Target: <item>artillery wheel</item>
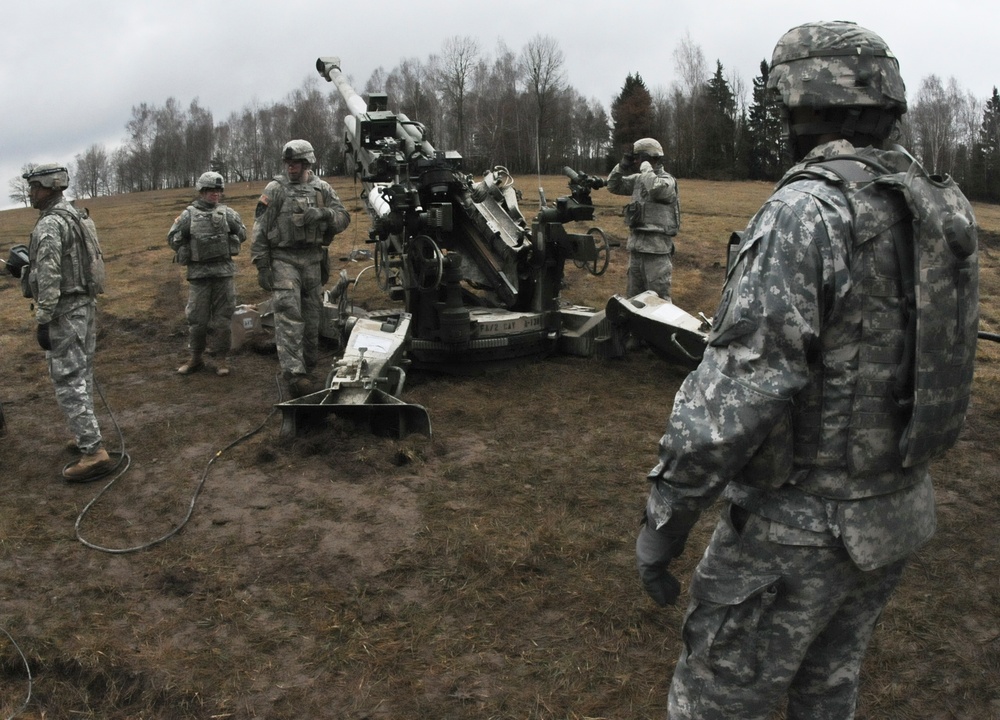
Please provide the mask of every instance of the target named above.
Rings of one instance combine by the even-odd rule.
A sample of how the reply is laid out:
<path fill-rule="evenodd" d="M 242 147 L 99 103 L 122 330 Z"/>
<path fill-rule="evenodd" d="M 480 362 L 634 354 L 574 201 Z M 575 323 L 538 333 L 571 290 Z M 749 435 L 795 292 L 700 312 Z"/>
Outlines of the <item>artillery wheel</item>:
<path fill-rule="evenodd" d="M 418 290 L 425 291 L 433 290 L 440 286 L 443 279 L 444 269 L 444 259 L 443 254 L 434 240 L 424 234 L 413 238 L 410 249 L 410 265 Z"/>
<path fill-rule="evenodd" d="M 574 265 L 579 268 L 586 268 L 591 275 L 598 276 L 602 275 L 608 267 L 610 255 L 610 246 L 604 231 L 597 227 L 592 227 L 586 232 L 594 238 L 597 253 L 595 259 L 591 261 L 583 260 L 574 260 Z"/>

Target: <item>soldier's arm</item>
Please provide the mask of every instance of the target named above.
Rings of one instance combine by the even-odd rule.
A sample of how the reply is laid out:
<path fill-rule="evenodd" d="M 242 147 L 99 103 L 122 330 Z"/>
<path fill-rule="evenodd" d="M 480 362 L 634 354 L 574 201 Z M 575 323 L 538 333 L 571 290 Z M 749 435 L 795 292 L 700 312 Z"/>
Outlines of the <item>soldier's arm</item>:
<path fill-rule="evenodd" d="M 251 261 L 259 269 L 263 267 L 270 267 L 271 261 L 271 249 L 268 234 L 270 226 L 273 221 L 279 199 L 275 197 L 276 183 L 268 184 L 258 201 L 255 211 L 252 229 L 251 254 Z"/>
<path fill-rule="evenodd" d="M 619 195 L 631 195 L 634 189 L 635 175 L 627 175 L 623 174 L 620 164 L 616 164 L 609 175 L 607 182 L 607 188 L 611 193 Z"/>
<path fill-rule="evenodd" d="M 176 252 L 181 246 L 190 244 L 190 216 L 186 208 L 174 221 L 167 235 L 167 242 L 170 248 Z"/>
<path fill-rule="evenodd" d="M 247 235 L 247 230 L 239 214 L 231 208 L 227 208 L 227 220 L 230 234 L 236 237 L 240 243 L 245 242 Z"/>
<path fill-rule="evenodd" d="M 70 230 L 59 219 L 50 216 L 41 220 L 36 228 L 34 265 L 30 268 L 37 284 L 36 309 L 36 322 L 41 325 L 49 323 L 52 319 L 61 295 L 63 252 L 62 235 Z"/>
<path fill-rule="evenodd" d="M 328 223 L 334 234 L 342 233 L 350 224 L 350 215 L 336 193 L 331 187 L 327 186 L 326 199 L 326 207 L 330 209 L 331 213 L 330 219 Z"/>

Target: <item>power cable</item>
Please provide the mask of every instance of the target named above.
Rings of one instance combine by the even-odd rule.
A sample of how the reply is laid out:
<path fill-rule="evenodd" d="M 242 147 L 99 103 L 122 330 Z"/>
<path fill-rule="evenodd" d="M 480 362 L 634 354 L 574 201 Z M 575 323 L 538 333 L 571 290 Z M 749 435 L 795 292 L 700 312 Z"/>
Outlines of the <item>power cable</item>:
<path fill-rule="evenodd" d="M 177 534 L 188 522 L 193 514 L 196 502 L 207 480 L 212 464 L 225 453 L 261 431 L 276 411 L 274 405 L 260 425 L 231 442 L 222 449 L 216 452 L 208 462 L 190 500 L 186 514 L 179 524 L 163 536 L 139 545 L 125 548 L 108 548 L 86 540 L 81 533 L 81 525 L 86 515 L 97 502 L 124 474 L 128 470 L 131 461 L 125 449 L 124 437 L 111 409 L 100 387 L 95 380 L 95 385 L 118 433 L 121 447 L 119 464 L 106 474 L 111 473 L 120 466 L 123 461 L 127 461 L 125 465 L 80 512 L 74 526 L 77 540 L 92 549 L 111 554 L 125 554 L 145 550 L 163 542 Z M 279 377 L 277 374 L 275 378 L 278 389 L 279 403 L 281 400 L 281 387 Z"/>
<path fill-rule="evenodd" d="M 0 627 L 0 631 L 7 637 L 19 655 L 25 667 L 27 675 L 27 693 L 23 702 L 11 715 L 7 716 L 6 720 L 12 720 L 20 714 L 27 708 L 32 696 L 33 681 L 30 666 L 24 653 L 18 644 L 6 629 Z"/>

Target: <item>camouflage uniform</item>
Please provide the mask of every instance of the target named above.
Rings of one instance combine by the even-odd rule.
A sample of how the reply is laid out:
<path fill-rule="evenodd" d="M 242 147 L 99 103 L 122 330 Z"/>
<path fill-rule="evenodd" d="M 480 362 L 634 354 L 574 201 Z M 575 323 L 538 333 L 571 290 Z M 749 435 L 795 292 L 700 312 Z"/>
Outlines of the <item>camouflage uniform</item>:
<path fill-rule="evenodd" d="M 794 179 L 778 189 L 748 225 L 727 282 L 702 363 L 685 380 L 677 394 L 667 430 L 660 442 L 660 461 L 649 476 L 653 482 L 646 510 L 647 526 L 674 529 L 681 543 L 700 512 L 721 494 L 728 502 L 690 585 L 691 600 L 683 630 L 684 644 L 669 693 L 670 719 L 768 718 L 787 694 L 789 720 L 847 720 L 855 714 L 861 661 L 878 617 L 899 580 L 907 557 L 933 534 L 936 525 L 933 492 L 926 459 L 904 467 L 898 441 L 907 411 L 894 403 L 889 388 L 907 326 L 893 239 L 895 232 L 912 232 L 907 213 L 883 220 L 853 209 L 841 187 L 819 179 Z M 838 140 L 816 147 L 805 160 L 857 154 L 848 141 Z M 876 228 L 874 237 L 855 244 L 866 228 Z M 891 154 L 867 151 L 891 164 Z M 884 379 L 868 379 L 873 367 Z M 877 333 L 870 332 L 877 308 Z"/>
<path fill-rule="evenodd" d="M 177 262 L 187 267 L 186 277 L 191 286 L 185 315 L 189 326 L 189 346 L 192 353 L 200 355 L 206 348 L 209 331 L 213 331 L 213 343 L 217 353 L 224 355 L 229 351 L 231 342 L 231 319 L 236 307 L 234 275 L 236 268 L 233 256 L 238 254 L 240 245 L 246 238 L 246 229 L 238 213 L 227 205 L 212 203 L 199 197 L 176 218 L 168 233 L 167 243 L 175 251 Z"/>
<path fill-rule="evenodd" d="M 35 302 L 35 320 L 39 326 L 47 326 L 51 350 L 46 351 L 47 362 L 57 401 L 65 415 L 78 447 L 84 455 L 95 455 L 102 448 L 102 435 L 94 412 L 93 395 L 94 358 L 96 347 L 96 300 L 88 291 L 84 274 L 84 260 L 79 226 L 56 211 L 79 217 L 77 210 L 59 194 L 40 210 L 40 217 L 32 231 L 29 246 L 30 272 L 21 278 Z"/>
<path fill-rule="evenodd" d="M 251 259 L 261 274 L 269 273 L 272 292 L 276 341 L 280 365 L 287 380 L 307 376 L 317 363 L 322 304 L 323 265 L 327 260 L 327 248 L 335 234 L 349 227 L 350 216 L 331 186 L 307 169 L 300 182 L 293 182 L 283 175 L 278 176 L 267 185 L 258 202 L 252 234 Z M 316 207 L 330 210 L 329 220 L 310 223 L 305 222 L 305 212 Z"/>
<path fill-rule="evenodd" d="M 679 230 L 680 220 L 677 185 L 675 178 L 664 170 L 661 162 L 655 164 L 643 163 L 638 173 L 624 175 L 620 163 L 612 169 L 607 182 L 608 190 L 617 195 L 631 195 L 633 201 L 626 211 L 626 220 L 630 228 L 627 244 L 629 263 L 627 279 L 627 296 L 632 297 L 650 289 L 664 299 L 671 299 L 673 239 Z M 634 214 L 629 212 L 629 207 L 635 210 Z"/>

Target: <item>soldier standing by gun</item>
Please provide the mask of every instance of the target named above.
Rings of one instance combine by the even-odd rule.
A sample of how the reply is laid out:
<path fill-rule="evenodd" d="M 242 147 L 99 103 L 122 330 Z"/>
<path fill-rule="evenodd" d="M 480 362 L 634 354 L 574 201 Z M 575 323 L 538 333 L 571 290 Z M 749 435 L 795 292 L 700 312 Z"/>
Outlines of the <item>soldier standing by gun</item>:
<path fill-rule="evenodd" d="M 627 296 L 632 297 L 650 289 L 666 301 L 671 299 L 673 240 L 680 228 L 680 215 L 676 179 L 664 169 L 662 145 L 653 138 L 643 138 L 634 142 L 632 153 L 626 153 L 621 160 L 612 170 L 607 181 L 608 190 L 614 194 L 632 196 L 632 202 L 625 207 L 625 222 L 629 229 L 627 244 L 629 259 L 627 282 Z"/>
<path fill-rule="evenodd" d="M 223 377 L 230 373 L 227 358 L 231 343 L 231 322 L 236 303 L 233 256 L 239 253 L 240 245 L 246 238 L 246 229 L 238 212 L 220 203 L 225 186 L 222 175 L 212 171 L 201 174 L 196 184 L 200 196 L 176 218 L 167 235 L 167 243 L 175 252 L 176 262 L 187 267 L 187 279 L 190 285 L 189 297 L 185 313 L 189 328 L 189 359 L 177 369 L 178 374 L 186 375 L 203 368 L 203 357 L 211 330 L 217 363 L 216 374 Z"/>
<path fill-rule="evenodd" d="M 317 389 L 311 374 L 318 361 L 319 328 L 322 309 L 321 290 L 329 275 L 328 247 L 334 236 L 348 228 L 350 217 L 331 185 L 314 175 L 311 168 L 317 160 L 310 142 L 299 139 L 288 142 L 283 149 L 282 156 L 286 172 L 270 182 L 260 197 L 255 212 L 251 258 L 258 271 L 258 281 L 261 288 L 272 292 L 277 350 L 283 375 L 293 397 L 300 397 Z"/>
<path fill-rule="evenodd" d="M 42 164 L 22 176 L 28 181 L 30 202 L 40 215 L 32 232 L 28 250 L 29 263 L 21 272 L 22 294 L 34 300 L 38 343 L 45 352 L 57 402 L 63 411 L 82 457 L 74 464 L 63 470 L 63 477 L 69 482 L 84 482 L 98 478 L 113 468 L 113 462 L 102 445 L 102 436 L 93 405 L 93 366 L 96 347 L 96 295 L 99 291 L 89 258 L 80 213 L 62 196 L 69 183 L 68 171 L 61 165 Z"/>
<path fill-rule="evenodd" d="M 879 36 L 850 22 L 819 22 L 792 28 L 775 45 L 767 86 L 783 112 L 788 143 L 797 161 L 747 227 L 731 267 L 702 362 L 681 384 L 662 440 L 636 549 L 638 571 L 648 593 L 660 606 L 676 602 L 681 587 L 667 567 L 681 552 L 697 516 L 720 494 L 728 501 L 691 582 L 682 649 L 668 695 L 670 720 L 764 720 L 786 701 L 788 720 L 851 719 L 857 708 L 861 662 L 879 617 L 899 581 L 908 557 L 934 533 L 936 513 L 928 462 L 953 444 L 963 423 L 972 384 L 978 317 L 978 267 L 975 222 L 969 203 L 954 184 L 929 177 L 902 148 L 884 149 L 907 105 L 897 60 Z M 923 270 L 930 256 L 934 272 Z"/>

